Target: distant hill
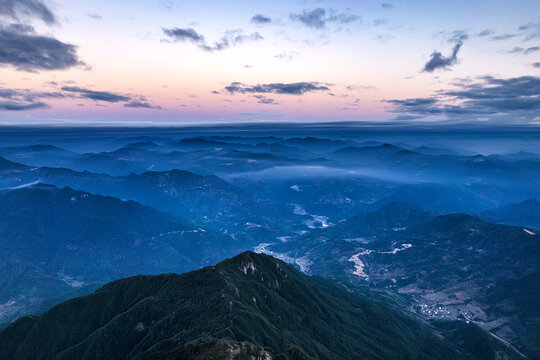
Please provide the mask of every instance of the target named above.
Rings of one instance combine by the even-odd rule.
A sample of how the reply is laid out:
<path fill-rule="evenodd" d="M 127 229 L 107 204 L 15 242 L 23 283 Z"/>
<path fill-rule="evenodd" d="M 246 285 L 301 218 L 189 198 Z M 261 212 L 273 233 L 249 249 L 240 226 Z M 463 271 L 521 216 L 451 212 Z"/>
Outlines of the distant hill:
<path fill-rule="evenodd" d="M 540 326 L 540 315 L 533 299 L 539 295 L 540 283 L 540 235 L 533 229 L 489 223 L 466 214 L 452 214 L 437 216 L 403 204 L 392 204 L 375 212 L 358 216 L 328 228 L 313 231 L 280 244 L 268 245 L 261 250 L 297 264 L 306 272 L 356 284 L 368 284 L 376 288 L 396 292 L 410 302 L 411 310 L 429 319 L 465 319 L 473 321 L 519 347 L 533 358 L 540 354 Z"/>
<path fill-rule="evenodd" d="M 359 236 L 366 237 L 375 236 L 379 234 L 381 230 L 386 231 L 394 230 L 399 231 L 418 224 L 424 223 L 435 216 L 426 210 L 403 203 L 398 202 L 394 202 L 386 205 L 377 211 L 358 215 L 342 222 L 333 227 L 327 229 L 323 234 L 344 237 L 355 237 Z"/>
<path fill-rule="evenodd" d="M 276 359 L 280 360 L 339 359 L 476 359 L 464 346 L 457 346 L 434 333 L 432 329 L 385 306 L 351 294 L 321 279 L 307 277 L 285 263 L 264 255 L 247 252 L 213 266 L 181 275 L 138 276 L 109 283 L 92 294 L 71 300 L 56 306 L 41 316 L 22 318 L 0 333 L 0 358 L 13 360 L 24 359 L 38 360 L 45 359 Z M 507 352 L 508 359 L 517 358 Z M 489 350 L 497 349 L 495 343 Z"/>
<path fill-rule="evenodd" d="M 405 149 L 391 144 L 382 144 L 380 145 L 367 146 L 359 147 L 351 146 L 342 148 L 333 152 L 333 155 L 339 159 L 358 160 L 369 157 L 371 158 L 376 157 L 392 155 L 396 154 Z"/>
<path fill-rule="evenodd" d="M 124 201 L 111 197 L 106 197 L 66 188 L 60 189 L 50 185 L 39 184 L 18 189 L 0 191 L 0 249 L 0 272 L 3 280 L 0 294 L 0 323 L 12 320 L 20 315 L 39 312 L 48 304 L 87 290 L 111 280 L 137 274 L 156 274 L 166 272 L 182 272 L 213 263 L 222 258 L 238 251 L 238 243 L 228 236 L 212 232 L 132 201 Z"/>
<path fill-rule="evenodd" d="M 269 237 L 272 232 L 290 227 L 291 221 L 290 217 L 283 217 L 278 215 L 284 208 L 260 199 L 214 175 L 199 175 L 185 170 L 173 170 L 160 172 L 152 171 L 124 176 L 116 176 L 87 172 L 78 172 L 70 169 L 45 167 L 35 168 L 0 159 L 0 187 L 15 187 L 33 183 L 37 181 L 62 187 L 67 186 L 93 193 L 136 201 L 142 204 L 151 206 L 161 211 L 202 224 L 217 231 L 227 231 L 238 238 L 248 241 L 244 250 L 249 248 L 252 242 L 262 238 Z M 280 229 L 276 229 L 276 224 L 280 224 Z M 247 222 L 253 226 L 246 226 Z"/>
<path fill-rule="evenodd" d="M 57 166 L 61 165 L 64 166 L 69 164 L 80 154 L 49 144 L 33 144 L 33 145 L 10 147 L 0 148 L 0 155 L 14 161 L 33 166 Z"/>
<path fill-rule="evenodd" d="M 499 222 L 514 225 L 519 225 L 532 227 L 540 230 L 540 201 L 536 199 L 530 199 L 522 202 L 511 204 L 494 209 L 483 212 L 481 216 L 487 220 L 494 222 Z"/>

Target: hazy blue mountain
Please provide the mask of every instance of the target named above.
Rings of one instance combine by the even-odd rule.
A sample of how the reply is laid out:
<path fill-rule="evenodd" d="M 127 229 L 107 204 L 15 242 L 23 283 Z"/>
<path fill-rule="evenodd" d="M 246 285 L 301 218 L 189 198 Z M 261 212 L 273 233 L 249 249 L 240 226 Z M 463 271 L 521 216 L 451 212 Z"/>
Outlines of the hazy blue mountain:
<path fill-rule="evenodd" d="M 514 225 L 518 225 L 527 226 L 540 229 L 540 201 L 536 199 L 530 199 L 522 202 L 511 204 L 496 208 L 497 209 L 488 210 L 482 213 L 482 217 L 489 221 L 498 222 Z"/>
<path fill-rule="evenodd" d="M 69 166 L 77 158 L 79 154 L 53 145 L 34 144 L 34 145 L 10 147 L 0 148 L 0 155 L 13 161 L 33 166 Z"/>
<path fill-rule="evenodd" d="M 137 274 L 156 274 L 166 272 L 181 272 L 214 263 L 243 249 L 244 245 L 225 235 L 215 233 L 132 201 L 125 201 L 70 189 L 38 184 L 14 190 L 0 190 L 0 249 L 0 271 L 3 280 L 0 290 L 0 322 L 6 322 L 22 315 L 41 311 L 46 304 L 72 296 L 77 293 L 115 279 Z"/>
<path fill-rule="evenodd" d="M 540 154 L 531 152 L 523 151 L 519 151 L 519 152 L 503 154 L 494 154 L 489 156 L 492 158 L 499 159 L 507 161 L 516 161 L 531 160 L 540 161 Z"/>
<path fill-rule="evenodd" d="M 377 158 L 383 156 L 394 155 L 406 150 L 400 147 L 390 144 L 382 144 L 380 145 L 367 146 L 359 147 L 345 147 L 335 151 L 332 153 L 335 157 L 339 159 L 356 160 L 360 160 L 366 158 Z"/>
<path fill-rule="evenodd" d="M 148 172 L 115 177 L 110 175 L 76 171 L 60 168 L 34 168 L 14 163 L 8 162 L 0 169 L 0 187 L 16 187 L 35 182 L 50 183 L 61 187 L 67 186 L 97 194 L 113 196 L 122 199 L 133 200 L 179 217 L 191 220 L 218 231 L 247 240 L 245 250 L 262 238 L 274 237 L 294 228 L 306 228 L 301 222 L 294 219 L 298 217 L 289 206 L 276 204 L 248 193 L 214 175 L 202 176 L 187 171 L 177 170 L 162 172 Z M 286 217 L 280 216 L 284 213 L 291 214 Z"/>

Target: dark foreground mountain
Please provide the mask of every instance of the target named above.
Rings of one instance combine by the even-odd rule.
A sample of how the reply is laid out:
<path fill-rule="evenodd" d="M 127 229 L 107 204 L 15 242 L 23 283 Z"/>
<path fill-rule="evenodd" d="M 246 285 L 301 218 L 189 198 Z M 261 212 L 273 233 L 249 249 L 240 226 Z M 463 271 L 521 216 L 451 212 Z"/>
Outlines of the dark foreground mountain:
<path fill-rule="evenodd" d="M 181 275 L 138 276 L 109 283 L 90 295 L 73 299 L 56 306 L 42 315 L 20 319 L 0 333 L 0 359 L 175 359 L 371 359 L 479 359 L 466 350 L 479 337 L 464 340 L 463 346 L 455 345 L 434 332 L 430 327 L 379 304 L 346 292 L 319 278 L 307 277 L 288 265 L 269 256 L 247 252 L 213 266 Z M 487 355 L 514 357 L 496 342 L 486 342 Z"/>
<path fill-rule="evenodd" d="M 514 344 L 524 353 L 532 358 L 540 357 L 540 309 L 536 303 L 540 293 L 540 237 L 534 229 L 490 223 L 465 214 L 452 214 L 439 216 L 402 204 L 391 204 L 373 213 L 360 215 L 328 229 L 314 231 L 282 244 L 269 245 L 262 250 L 301 264 L 306 272 L 344 281 L 392 291 L 408 301 L 412 310 L 430 319 L 462 319 L 477 323 L 485 329 Z"/>
<path fill-rule="evenodd" d="M 0 323 L 10 321 L 24 314 L 41 312 L 52 305 L 75 295 L 88 292 L 109 281 L 138 274 L 157 274 L 165 272 L 182 272 L 206 266 L 238 252 L 237 243 L 230 237 L 201 228 L 185 221 L 131 201 L 124 201 L 111 197 L 106 197 L 66 188 L 60 189 L 50 185 L 37 184 L 17 189 L 0 191 L 0 273 L 2 280 L 0 291 Z"/>

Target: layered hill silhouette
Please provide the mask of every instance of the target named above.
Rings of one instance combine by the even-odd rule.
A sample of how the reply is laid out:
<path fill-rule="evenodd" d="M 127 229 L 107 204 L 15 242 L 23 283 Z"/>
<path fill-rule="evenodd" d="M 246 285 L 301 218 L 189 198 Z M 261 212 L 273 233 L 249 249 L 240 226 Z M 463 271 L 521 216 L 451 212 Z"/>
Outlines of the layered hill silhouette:
<path fill-rule="evenodd" d="M 165 272 L 182 272 L 211 264 L 239 251 L 242 246 L 228 236 L 210 231 L 183 220 L 137 203 L 65 188 L 60 189 L 51 185 L 34 184 L 25 187 L 0 191 L 0 249 L 0 271 L 3 281 L 0 291 L 0 322 L 8 322 L 21 315 L 43 311 L 56 302 L 90 290 L 109 281 L 137 274 L 157 274 Z"/>

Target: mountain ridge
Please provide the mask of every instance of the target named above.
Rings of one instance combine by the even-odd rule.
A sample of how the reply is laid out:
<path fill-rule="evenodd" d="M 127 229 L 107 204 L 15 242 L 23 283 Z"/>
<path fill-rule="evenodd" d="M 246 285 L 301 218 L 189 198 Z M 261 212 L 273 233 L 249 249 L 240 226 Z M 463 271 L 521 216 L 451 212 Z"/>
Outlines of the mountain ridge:
<path fill-rule="evenodd" d="M 24 317 L 0 332 L 0 357 L 14 359 L 100 359 L 111 358 L 148 359 L 162 358 L 176 351 L 180 353 L 185 346 L 194 342 L 228 338 L 238 341 L 245 341 L 268 350 L 279 359 L 310 359 L 304 355 L 285 357 L 287 353 L 306 354 L 314 358 L 327 359 L 355 359 L 362 357 L 377 359 L 423 359 L 428 357 L 442 359 L 472 359 L 471 355 L 436 335 L 427 327 L 384 306 L 348 293 L 321 279 L 307 277 L 285 263 L 265 255 L 246 252 L 212 266 L 180 275 L 137 276 L 109 283 L 92 294 L 71 300 L 56 306 L 39 317 Z M 19 335 L 25 332 L 27 336 L 23 338 Z"/>

